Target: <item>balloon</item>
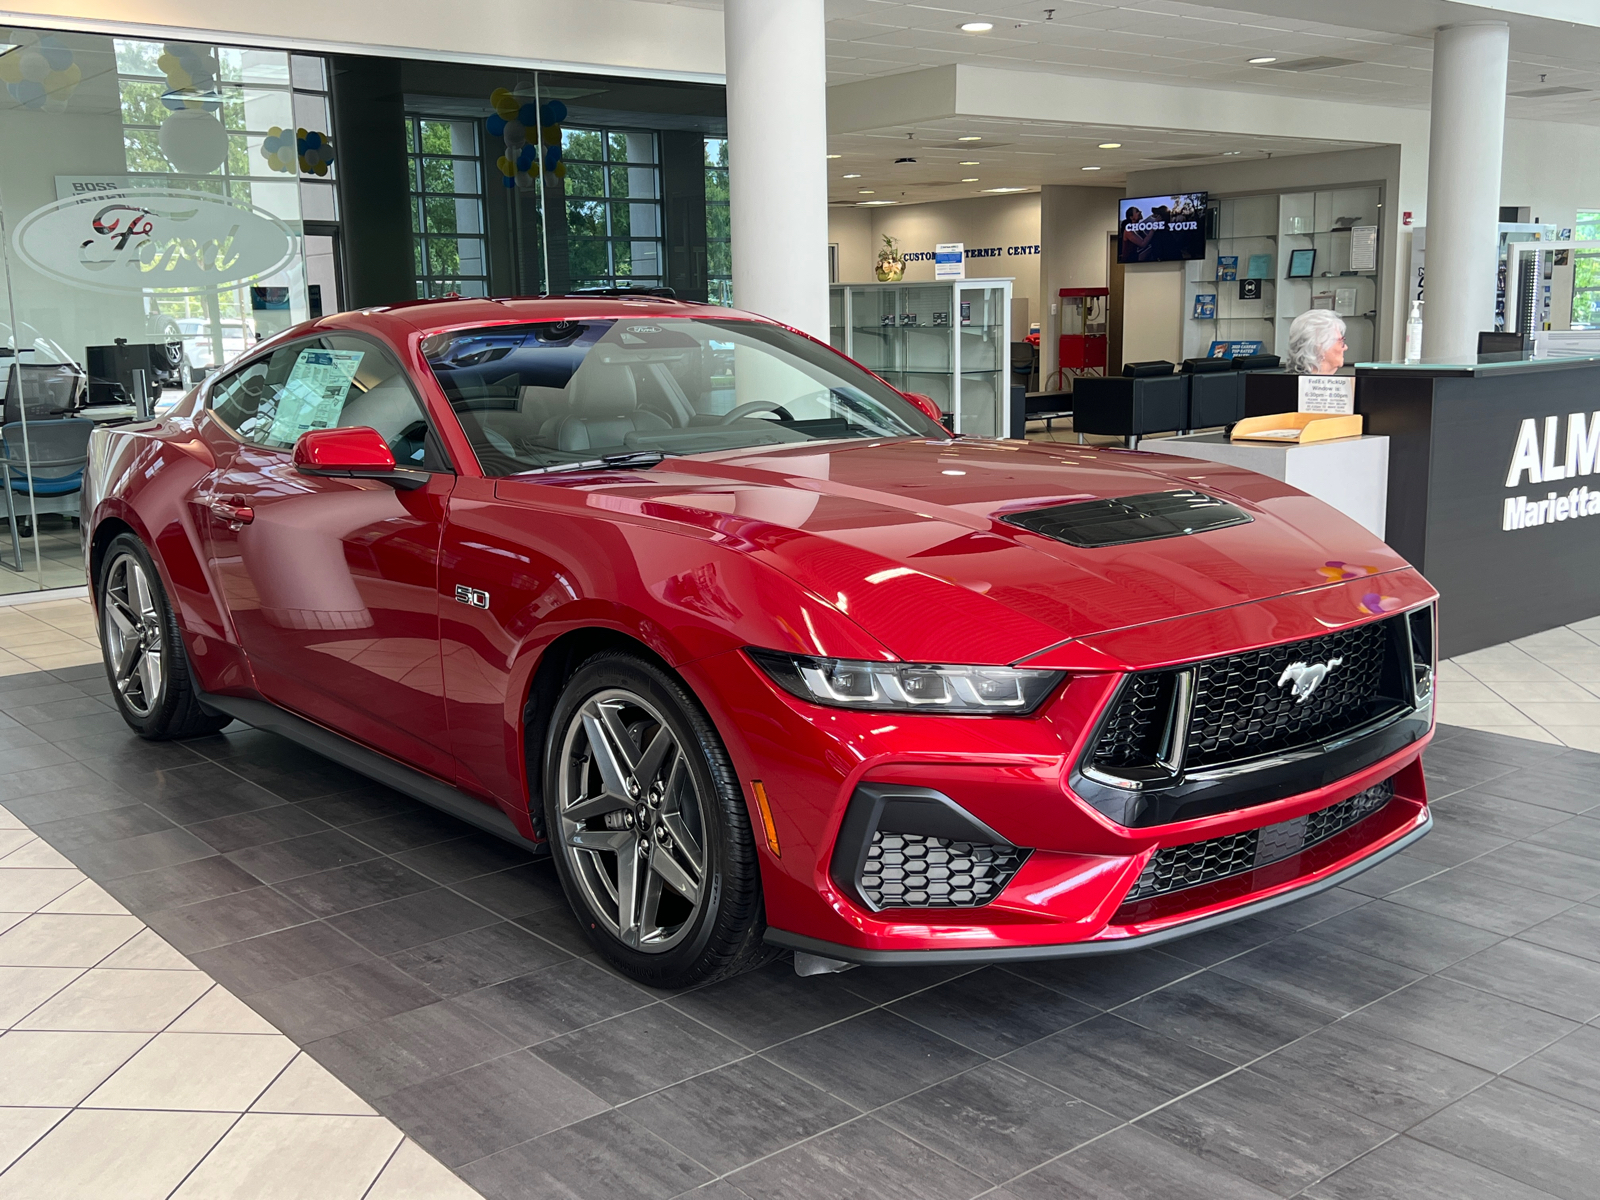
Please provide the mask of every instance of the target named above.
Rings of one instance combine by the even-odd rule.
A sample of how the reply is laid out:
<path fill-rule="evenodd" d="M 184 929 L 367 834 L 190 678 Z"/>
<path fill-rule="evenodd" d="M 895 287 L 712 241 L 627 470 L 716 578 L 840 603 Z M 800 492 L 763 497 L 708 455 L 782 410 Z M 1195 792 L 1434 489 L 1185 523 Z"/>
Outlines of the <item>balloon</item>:
<path fill-rule="evenodd" d="M 559 144 L 561 140 L 562 132 L 559 126 L 551 125 L 546 125 L 541 130 L 541 138 L 544 144 L 549 145 Z"/>
<path fill-rule="evenodd" d="M 519 107 L 514 98 L 509 98 L 494 106 L 499 116 L 508 121 L 515 120 L 517 116 Z"/>
<path fill-rule="evenodd" d="M 567 175 L 567 164 L 563 163 L 558 163 L 553 173 L 557 179 L 565 179 Z"/>
<path fill-rule="evenodd" d="M 225 130 L 217 119 L 204 111 L 188 109 L 170 114 L 163 122 L 159 134 L 159 144 L 163 154 L 177 171 L 187 174 L 207 174 L 219 167 L 227 154 L 228 142 Z"/>
<path fill-rule="evenodd" d="M 50 73 L 50 65 L 42 53 L 36 47 L 30 46 L 21 51 L 21 72 L 24 79 L 29 81 L 40 82 Z"/>
<path fill-rule="evenodd" d="M 497 159 L 497 165 L 503 175 L 509 177 L 515 173 L 515 166 L 511 159 L 503 155 Z"/>
<path fill-rule="evenodd" d="M 538 118 L 538 109 L 532 102 L 521 104 L 518 113 L 518 119 L 525 125 L 536 125 Z"/>
<path fill-rule="evenodd" d="M 511 94 L 505 87 L 496 87 L 490 94 L 489 101 L 491 105 L 498 108 Z"/>
<path fill-rule="evenodd" d="M 513 176 L 508 175 L 503 178 L 503 185 L 508 188 L 512 188 L 516 186 L 516 181 Z"/>
<path fill-rule="evenodd" d="M 507 121 L 503 136 L 508 146 L 520 146 L 526 142 L 526 128 L 519 121 Z"/>
<path fill-rule="evenodd" d="M 507 124 L 506 120 L 497 113 L 489 116 L 486 120 L 486 126 L 489 133 L 493 136 L 502 136 L 505 130 Z"/>
<path fill-rule="evenodd" d="M 550 146 L 545 148 L 544 159 L 544 165 L 546 170 L 553 172 L 560 161 L 560 146 Z"/>
<path fill-rule="evenodd" d="M 516 159 L 516 163 L 519 171 L 526 173 L 536 160 L 536 150 L 530 145 L 525 144 L 519 149 Z"/>
<path fill-rule="evenodd" d="M 545 101 L 541 109 L 541 125 L 558 125 L 566 118 L 568 110 L 564 103 L 559 100 Z"/>

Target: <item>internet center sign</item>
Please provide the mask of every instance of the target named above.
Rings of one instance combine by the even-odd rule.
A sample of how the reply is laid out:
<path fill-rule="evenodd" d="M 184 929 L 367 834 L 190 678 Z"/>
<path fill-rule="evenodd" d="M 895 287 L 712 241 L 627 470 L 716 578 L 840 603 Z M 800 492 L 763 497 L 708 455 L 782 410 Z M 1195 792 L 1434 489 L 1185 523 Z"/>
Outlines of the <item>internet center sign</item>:
<path fill-rule="evenodd" d="M 204 294 L 271 275 L 285 268 L 296 257 L 296 237 L 282 221 L 259 207 L 200 192 L 147 188 L 107 188 L 86 188 L 32 212 L 19 223 L 13 241 L 19 259 L 42 274 L 72 286 L 116 294 L 138 294 L 155 287 L 171 294 Z"/>

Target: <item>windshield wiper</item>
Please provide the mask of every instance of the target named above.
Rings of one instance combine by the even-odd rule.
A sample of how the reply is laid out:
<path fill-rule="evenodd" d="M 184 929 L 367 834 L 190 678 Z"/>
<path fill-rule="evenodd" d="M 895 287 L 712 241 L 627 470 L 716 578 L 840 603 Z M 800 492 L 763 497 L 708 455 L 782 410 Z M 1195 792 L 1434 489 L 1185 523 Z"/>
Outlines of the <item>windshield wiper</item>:
<path fill-rule="evenodd" d="M 616 469 L 649 468 L 669 457 L 661 451 L 637 451 L 606 456 L 589 460 L 556 464 L 517 473 L 523 475 L 577 470 L 611 468 Z"/>

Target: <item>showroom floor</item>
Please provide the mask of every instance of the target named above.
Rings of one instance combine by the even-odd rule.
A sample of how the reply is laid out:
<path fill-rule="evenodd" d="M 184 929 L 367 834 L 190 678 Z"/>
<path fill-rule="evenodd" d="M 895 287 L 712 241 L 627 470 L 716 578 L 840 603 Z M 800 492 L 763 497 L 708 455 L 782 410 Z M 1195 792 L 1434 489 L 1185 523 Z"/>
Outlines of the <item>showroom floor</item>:
<path fill-rule="evenodd" d="M 0 1198 L 129 1197 L 427 1199 L 471 1196 L 441 1164 L 485 1197 L 863 1197 L 1402 1197 L 1590 1200 L 1600 1168 L 1600 753 L 1444 726 L 1428 759 L 1437 828 L 1412 850 L 1334 891 L 1157 952 L 1014 969 L 857 971 L 802 980 L 786 964 L 677 997 L 643 991 L 598 965 L 567 912 L 548 866 L 267 734 L 241 727 L 185 745 L 138 743 L 109 708 L 83 601 L 0 609 L 0 1029 Z"/>

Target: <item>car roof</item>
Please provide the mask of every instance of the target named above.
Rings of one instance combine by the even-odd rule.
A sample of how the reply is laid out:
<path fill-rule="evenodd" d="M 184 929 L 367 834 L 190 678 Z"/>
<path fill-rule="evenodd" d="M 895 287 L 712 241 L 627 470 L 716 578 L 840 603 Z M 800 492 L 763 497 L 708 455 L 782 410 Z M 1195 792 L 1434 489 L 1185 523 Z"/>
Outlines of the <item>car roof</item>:
<path fill-rule="evenodd" d="M 399 341 L 417 331 L 426 333 L 510 323 L 639 318 L 691 318 L 768 320 L 756 315 L 721 306 L 688 302 L 648 295 L 615 296 L 569 296 L 424 299 L 356 310 L 321 318 L 299 328 L 299 332 L 358 328 L 381 330 Z"/>

